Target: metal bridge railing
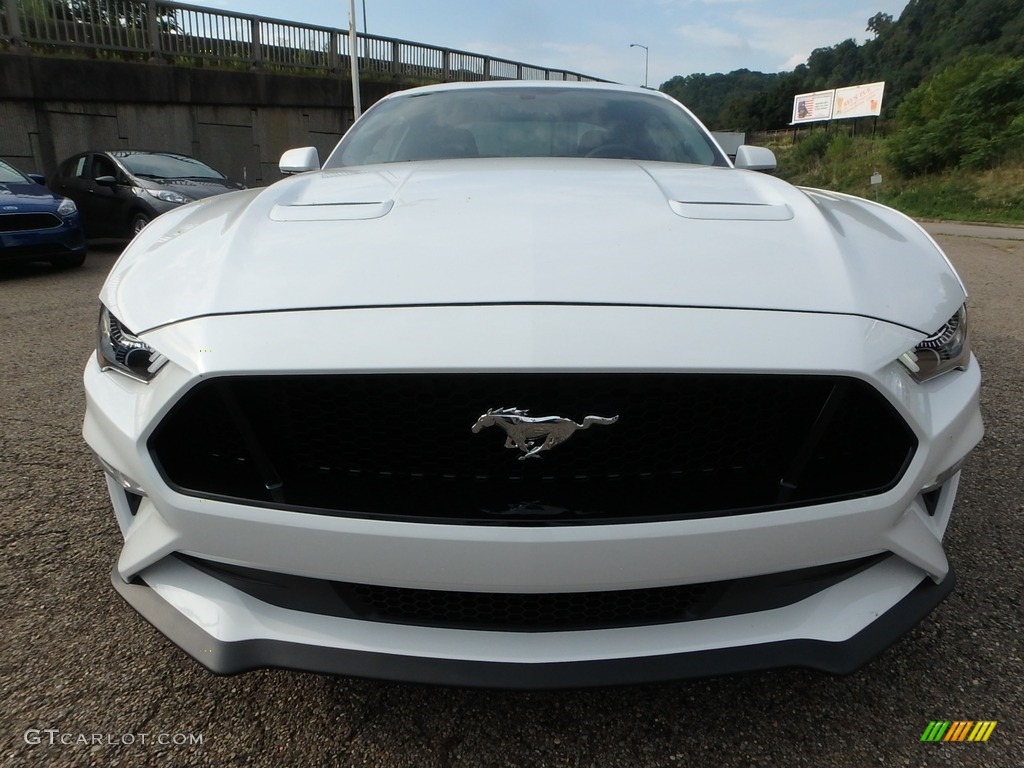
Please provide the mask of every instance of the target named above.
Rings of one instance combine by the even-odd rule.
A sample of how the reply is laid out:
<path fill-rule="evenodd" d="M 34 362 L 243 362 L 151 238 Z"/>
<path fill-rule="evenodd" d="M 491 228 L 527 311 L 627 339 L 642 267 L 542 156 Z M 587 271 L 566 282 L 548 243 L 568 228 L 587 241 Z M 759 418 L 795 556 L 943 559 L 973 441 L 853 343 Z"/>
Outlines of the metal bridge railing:
<path fill-rule="evenodd" d="M 25 48 L 42 52 L 85 51 L 93 55 L 106 51 L 117 57 L 161 59 L 184 63 L 214 62 L 255 68 L 307 70 L 348 77 L 350 45 L 347 30 L 343 30 L 159 0 L 0 0 L 0 48 Z M 359 34 L 357 52 L 361 72 L 390 77 L 407 77 L 443 81 L 505 79 L 580 81 L 599 80 L 582 74 L 380 36 Z"/>

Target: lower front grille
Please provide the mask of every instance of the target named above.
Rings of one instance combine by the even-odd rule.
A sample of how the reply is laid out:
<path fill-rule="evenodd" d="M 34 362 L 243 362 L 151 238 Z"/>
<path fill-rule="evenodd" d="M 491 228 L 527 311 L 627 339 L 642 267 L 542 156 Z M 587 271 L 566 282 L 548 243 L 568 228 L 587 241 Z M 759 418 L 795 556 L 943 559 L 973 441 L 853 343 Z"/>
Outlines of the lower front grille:
<path fill-rule="evenodd" d="M 62 220 L 56 215 L 49 213 L 16 213 L 12 214 L 0 214 L 0 231 L 5 233 L 32 231 L 57 228 L 63 225 Z"/>
<path fill-rule="evenodd" d="M 178 555 L 185 562 L 259 600 L 291 610 L 370 621 L 421 626 L 498 631 L 574 631 L 683 622 L 724 617 L 774 609 L 799 602 L 886 559 L 887 553 L 852 561 L 761 576 L 700 584 L 629 590 L 543 594 L 463 592 L 414 589 L 336 582 L 281 574 Z"/>
<path fill-rule="evenodd" d="M 855 498 L 887 491 L 899 481 L 917 446 L 915 435 L 887 401 L 864 381 L 832 376 L 639 374 L 405 374 L 223 377 L 200 382 L 175 405 L 148 441 L 151 453 L 167 484 L 185 494 L 304 512 L 471 524 L 526 525 L 610 523 L 738 514 Z M 587 415 L 618 416 L 614 424 L 590 427 L 535 459 L 506 447 L 506 435 L 496 427 L 471 431 L 480 414 L 503 405 L 529 409 L 531 416 L 563 416 L 580 424 Z"/>
<path fill-rule="evenodd" d="M 25 261 L 36 259 L 42 260 L 74 252 L 73 248 L 64 243 L 47 242 L 49 243 L 9 246 L 0 249 L 0 261 L 10 260 Z"/>

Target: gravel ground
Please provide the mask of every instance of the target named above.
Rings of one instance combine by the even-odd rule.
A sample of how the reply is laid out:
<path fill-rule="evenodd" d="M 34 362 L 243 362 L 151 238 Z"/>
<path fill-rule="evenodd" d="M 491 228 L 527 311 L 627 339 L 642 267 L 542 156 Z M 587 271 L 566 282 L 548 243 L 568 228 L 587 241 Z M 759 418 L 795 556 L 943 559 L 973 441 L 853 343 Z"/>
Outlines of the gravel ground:
<path fill-rule="evenodd" d="M 988 435 L 966 467 L 946 546 L 961 578 L 954 594 L 910 634 L 861 672 L 842 679 L 797 669 L 677 684 L 549 693 L 526 693 L 435 688 L 272 671 L 214 678 L 158 634 L 115 595 L 107 578 L 121 543 L 99 473 L 79 434 L 84 407 L 80 379 L 83 362 L 93 346 L 98 289 L 117 249 L 95 249 L 83 269 L 64 272 L 33 265 L 0 270 L 0 511 L 4 629 L 0 635 L 0 761 L 3 765 L 104 766 L 180 765 L 556 766 L 977 766 L 1015 768 L 1024 765 L 1024 676 L 1021 639 L 1024 532 L 1022 445 L 1024 368 L 1024 230 L 934 226 L 933 230 L 970 287 L 974 346 L 986 372 L 983 400 Z M 927 744 L 918 740 L 929 720 L 998 720 L 987 743 Z M 201 740 L 201 744 L 157 744 L 160 735 L 171 741 Z"/>

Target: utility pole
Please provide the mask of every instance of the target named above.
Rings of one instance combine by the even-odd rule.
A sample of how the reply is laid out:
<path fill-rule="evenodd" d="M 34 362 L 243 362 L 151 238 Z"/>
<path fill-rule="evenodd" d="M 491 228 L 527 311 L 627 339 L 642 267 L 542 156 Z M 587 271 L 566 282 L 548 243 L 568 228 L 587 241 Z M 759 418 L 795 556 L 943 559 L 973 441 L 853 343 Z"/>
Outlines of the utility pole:
<path fill-rule="evenodd" d="M 358 61 L 358 39 L 356 25 L 355 0 L 350 0 L 349 17 L 349 45 L 354 112 L 355 119 L 359 118 L 361 114 L 361 106 Z"/>

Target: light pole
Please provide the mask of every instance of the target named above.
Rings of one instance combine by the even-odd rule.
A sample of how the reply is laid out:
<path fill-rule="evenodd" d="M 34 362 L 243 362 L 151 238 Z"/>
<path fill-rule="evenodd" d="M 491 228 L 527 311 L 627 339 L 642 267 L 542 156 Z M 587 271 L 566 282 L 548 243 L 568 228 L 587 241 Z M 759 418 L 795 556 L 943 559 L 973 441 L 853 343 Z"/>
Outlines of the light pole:
<path fill-rule="evenodd" d="M 350 0 L 349 5 L 349 49 L 354 111 L 354 118 L 358 119 L 361 114 L 360 90 L 358 64 L 358 40 L 356 23 L 355 0 Z"/>
<path fill-rule="evenodd" d="M 648 46 L 640 44 L 634 43 L 630 44 L 630 48 L 637 47 L 644 49 L 645 53 L 645 72 L 644 87 L 647 88 L 648 84 L 649 51 Z"/>

